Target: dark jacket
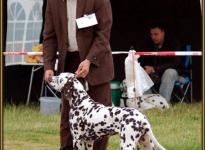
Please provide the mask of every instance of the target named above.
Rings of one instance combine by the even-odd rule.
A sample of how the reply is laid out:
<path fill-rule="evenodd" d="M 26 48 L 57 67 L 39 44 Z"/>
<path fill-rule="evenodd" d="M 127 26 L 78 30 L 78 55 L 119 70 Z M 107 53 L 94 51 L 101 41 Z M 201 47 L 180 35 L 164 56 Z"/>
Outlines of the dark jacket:
<path fill-rule="evenodd" d="M 76 37 L 80 55 L 81 61 L 85 60 L 87 57 L 91 62 L 90 71 L 86 78 L 88 82 L 92 85 L 97 85 L 108 82 L 114 77 L 114 71 L 112 55 L 110 46 L 109 42 L 112 23 L 112 16 L 111 5 L 109 0 L 77 0 L 77 11 L 76 18 L 83 17 L 84 15 L 88 15 L 92 13 L 95 13 L 98 23 L 98 25 L 93 26 L 81 29 L 77 29 Z M 68 31 L 67 22 L 69 21 L 67 17 L 67 9 L 66 0 L 47 0 L 47 3 L 45 19 L 45 26 L 43 34 L 44 38 L 43 45 L 43 49 L 44 69 L 54 69 L 55 62 L 56 58 L 56 53 L 58 50 L 59 54 L 58 72 L 56 72 L 60 73 L 64 71 L 64 67 L 65 57 L 69 46 L 68 39 Z"/>
<path fill-rule="evenodd" d="M 181 57 L 173 56 L 141 56 L 139 59 L 139 61 L 141 65 L 143 67 L 147 65 L 155 67 L 154 68 L 156 73 L 161 77 L 161 76 L 166 69 L 171 68 L 176 69 L 178 73 L 178 74 L 182 74 L 183 68 L 182 62 L 181 61 Z M 172 39 L 167 39 L 169 38 L 165 37 L 164 43 L 162 47 L 163 48 L 157 49 L 156 47 L 151 40 L 152 39 L 148 39 L 145 46 L 144 47 L 143 51 L 160 51 L 158 52 L 167 51 L 181 51 L 180 48 L 179 43 Z"/>

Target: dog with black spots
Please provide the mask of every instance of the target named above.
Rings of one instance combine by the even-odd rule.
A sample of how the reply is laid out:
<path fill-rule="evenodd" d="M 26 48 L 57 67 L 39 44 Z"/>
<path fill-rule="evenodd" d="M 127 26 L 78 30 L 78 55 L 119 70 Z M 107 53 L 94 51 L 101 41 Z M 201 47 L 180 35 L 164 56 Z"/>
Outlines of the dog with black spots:
<path fill-rule="evenodd" d="M 169 105 L 165 98 L 163 97 L 159 94 L 146 94 L 139 96 L 138 96 L 134 98 L 129 98 L 127 92 L 127 87 L 126 82 L 124 79 L 121 84 L 121 90 L 122 92 L 120 100 L 120 107 L 130 107 L 135 108 L 141 112 L 144 112 L 150 109 L 156 108 L 161 110 L 163 111 L 167 109 L 169 109 Z"/>
<path fill-rule="evenodd" d="M 120 134 L 120 144 L 121 150 L 135 150 L 137 142 L 145 150 L 153 150 L 158 147 L 161 150 L 167 150 L 162 146 L 161 146 L 155 137 L 152 131 L 150 124 L 145 116 L 136 109 L 132 108 L 108 107 L 96 102 L 88 95 L 80 81 L 76 79 L 75 74 L 69 73 L 62 73 L 58 76 L 53 76 L 49 84 L 53 88 L 63 94 L 69 102 L 70 106 L 69 118 L 70 128 L 73 138 L 73 146 L 74 150 L 81 150 L 83 141 L 87 150 L 92 150 L 93 144 L 95 140 L 103 136 L 116 134 Z"/>

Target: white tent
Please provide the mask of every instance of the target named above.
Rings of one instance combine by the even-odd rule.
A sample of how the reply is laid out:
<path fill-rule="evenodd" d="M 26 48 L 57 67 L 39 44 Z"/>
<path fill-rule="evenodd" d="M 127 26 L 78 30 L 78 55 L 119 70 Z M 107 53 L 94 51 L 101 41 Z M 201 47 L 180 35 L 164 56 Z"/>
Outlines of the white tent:
<path fill-rule="evenodd" d="M 42 27 L 42 9 L 43 1 L 41 0 L 8 0 L 7 5 L 7 12 L 8 16 L 7 23 L 7 30 L 6 47 L 6 51 L 9 52 L 25 52 L 32 51 L 32 47 L 40 42 L 39 41 L 39 40 Z M 25 64 L 25 56 L 6 56 L 6 66 L 11 65 L 21 64 Z"/>

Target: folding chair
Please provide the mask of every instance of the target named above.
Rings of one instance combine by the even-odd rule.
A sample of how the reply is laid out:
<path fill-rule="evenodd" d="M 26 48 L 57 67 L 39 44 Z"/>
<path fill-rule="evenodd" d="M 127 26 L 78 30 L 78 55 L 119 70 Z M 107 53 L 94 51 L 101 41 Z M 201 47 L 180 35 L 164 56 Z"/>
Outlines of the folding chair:
<path fill-rule="evenodd" d="M 175 83 L 175 87 L 173 88 L 178 89 L 179 89 L 180 92 L 178 93 L 173 92 L 173 96 L 177 98 L 180 102 L 180 103 L 184 102 L 184 99 L 187 103 L 188 102 L 192 103 L 192 71 L 191 67 L 192 63 L 191 56 L 186 56 L 185 55 L 184 60 L 185 73 L 183 77 L 184 77 L 184 81 L 183 83 L 179 81 L 176 81 Z M 191 45 L 186 45 L 186 51 L 191 51 Z M 190 100 L 188 100 L 187 95 L 187 94 L 189 90 L 190 87 Z"/>

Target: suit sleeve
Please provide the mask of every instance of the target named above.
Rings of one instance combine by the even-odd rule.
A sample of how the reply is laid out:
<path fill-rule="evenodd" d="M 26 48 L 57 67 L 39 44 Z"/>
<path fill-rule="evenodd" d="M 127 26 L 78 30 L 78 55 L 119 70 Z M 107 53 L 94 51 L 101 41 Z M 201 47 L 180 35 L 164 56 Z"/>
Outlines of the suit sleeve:
<path fill-rule="evenodd" d="M 110 38 L 110 34 L 112 25 L 112 12 L 111 5 L 109 0 L 98 0 L 96 3 L 95 8 L 96 6 L 95 12 L 98 23 L 97 27 L 96 25 L 95 37 L 91 47 L 87 56 L 87 59 L 91 61 L 91 63 L 96 64 L 94 65 L 99 66 L 100 57 L 103 57 L 106 52 L 111 50 L 109 42 Z"/>
<path fill-rule="evenodd" d="M 53 19 L 53 15 L 51 11 L 51 0 L 47 0 L 47 3 L 45 17 L 45 22 L 43 34 L 43 54 L 44 70 L 48 70 L 49 69 L 54 70 L 55 63 L 56 59 L 57 46 L 57 42 L 55 30 L 54 25 Z"/>

